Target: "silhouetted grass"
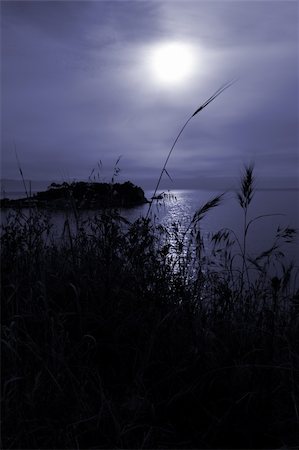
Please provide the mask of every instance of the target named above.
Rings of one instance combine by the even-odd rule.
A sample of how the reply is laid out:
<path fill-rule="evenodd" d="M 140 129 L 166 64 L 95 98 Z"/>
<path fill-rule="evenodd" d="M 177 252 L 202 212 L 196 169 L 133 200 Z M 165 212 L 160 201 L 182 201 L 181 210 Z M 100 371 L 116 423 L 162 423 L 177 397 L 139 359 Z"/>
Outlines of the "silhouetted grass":
<path fill-rule="evenodd" d="M 19 211 L 3 226 L 1 240 L 2 274 L 1 286 L 2 310 L 2 386 L 3 448 L 276 448 L 296 446 L 299 441 L 299 382 L 299 294 L 293 288 L 294 267 L 283 262 L 280 242 L 293 240 L 294 229 L 278 229 L 272 247 L 255 258 L 247 257 L 247 238 L 250 228 L 246 212 L 250 205 L 253 189 L 252 168 L 246 168 L 238 198 L 244 216 L 244 235 L 240 240 L 231 230 L 223 229 L 212 235 L 209 247 L 202 239 L 200 224 L 203 217 L 223 199 L 220 195 L 199 208 L 184 235 L 176 232 L 176 224 L 172 230 L 154 224 L 148 219 L 140 219 L 129 225 L 124 223 L 116 211 L 103 211 L 83 223 L 78 216 L 76 231 L 69 229 L 61 243 L 51 237 L 51 227 L 43 213 L 33 210 L 27 215 Z M 275 276 L 271 270 L 274 263 L 278 267 Z"/>
<path fill-rule="evenodd" d="M 146 218 L 148 218 L 151 210 L 153 201 L 155 198 L 161 182 L 164 172 L 171 180 L 171 178 L 166 168 L 169 160 L 175 147 L 175 146 L 184 130 L 193 117 L 194 117 L 198 114 L 219 96 L 223 92 L 231 86 L 233 85 L 234 81 L 235 80 L 228 82 L 223 85 L 198 108 L 196 110 L 186 121 L 179 132 L 174 141 L 173 144 L 168 153 L 157 182 L 152 199 L 149 204 L 148 212 L 147 213 Z M 120 161 L 118 159 L 117 163 Z"/>

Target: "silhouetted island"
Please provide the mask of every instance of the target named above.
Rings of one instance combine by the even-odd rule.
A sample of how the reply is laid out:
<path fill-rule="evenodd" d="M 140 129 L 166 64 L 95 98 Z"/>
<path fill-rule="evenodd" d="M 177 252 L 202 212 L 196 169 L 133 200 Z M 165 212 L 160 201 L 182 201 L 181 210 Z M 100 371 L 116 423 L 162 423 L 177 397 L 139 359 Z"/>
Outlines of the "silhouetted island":
<path fill-rule="evenodd" d="M 81 181 L 69 183 L 65 182 L 61 184 L 53 183 L 48 187 L 46 191 L 38 192 L 31 196 L 14 200 L 5 198 L 0 201 L 0 206 L 3 208 L 36 206 L 42 208 L 59 209 L 63 209 L 75 207 L 82 209 L 96 209 L 108 207 L 120 207 L 129 208 L 148 203 L 144 193 L 143 189 L 128 181 L 124 183 L 108 183 L 86 182 Z"/>

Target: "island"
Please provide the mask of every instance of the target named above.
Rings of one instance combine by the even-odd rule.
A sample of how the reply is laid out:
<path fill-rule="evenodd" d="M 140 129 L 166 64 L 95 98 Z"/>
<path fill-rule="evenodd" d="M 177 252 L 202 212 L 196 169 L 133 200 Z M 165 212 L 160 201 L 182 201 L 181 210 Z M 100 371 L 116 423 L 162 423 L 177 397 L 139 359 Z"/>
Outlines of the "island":
<path fill-rule="evenodd" d="M 38 192 L 33 195 L 18 199 L 11 199 L 5 198 L 0 200 L 0 208 L 14 208 L 12 207 L 25 208 L 35 206 L 40 208 L 55 209 L 65 209 L 75 207 L 79 209 L 121 208 L 132 208 L 149 202 L 146 198 L 143 189 L 135 185 L 129 181 L 122 183 L 109 183 L 91 182 L 75 181 L 70 183 L 64 182 L 61 184 L 53 183 L 48 187 L 46 191 Z"/>

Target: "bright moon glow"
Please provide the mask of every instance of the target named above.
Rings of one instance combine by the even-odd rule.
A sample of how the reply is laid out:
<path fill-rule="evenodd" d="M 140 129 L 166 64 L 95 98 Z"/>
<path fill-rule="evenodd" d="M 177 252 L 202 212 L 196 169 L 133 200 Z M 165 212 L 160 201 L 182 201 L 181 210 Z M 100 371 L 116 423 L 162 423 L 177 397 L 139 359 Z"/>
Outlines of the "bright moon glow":
<path fill-rule="evenodd" d="M 152 69 L 155 80 L 162 84 L 168 84 L 172 85 L 184 82 L 192 73 L 195 62 L 194 53 L 189 45 L 173 42 L 175 43 L 169 43 L 157 45 L 152 51 L 150 64 Z"/>

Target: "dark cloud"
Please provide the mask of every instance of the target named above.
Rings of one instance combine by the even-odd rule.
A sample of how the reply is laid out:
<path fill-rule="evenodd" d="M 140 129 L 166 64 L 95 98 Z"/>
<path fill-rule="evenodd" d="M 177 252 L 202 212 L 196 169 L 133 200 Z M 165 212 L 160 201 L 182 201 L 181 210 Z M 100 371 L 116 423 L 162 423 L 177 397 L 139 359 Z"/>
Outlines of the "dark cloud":
<path fill-rule="evenodd" d="M 2 3 L 2 177 L 13 178 L 18 176 L 13 146 L 15 141 L 27 178 L 58 178 L 62 172 L 79 179 L 87 176 L 100 159 L 104 162 L 103 177 L 109 177 L 118 156 L 123 155 L 121 163 L 123 177 L 144 179 L 156 177 L 179 130 L 190 114 L 224 82 L 237 76 L 240 80 L 191 121 L 177 145 L 169 165 L 173 178 L 183 180 L 195 180 L 198 175 L 209 177 L 234 177 L 244 162 L 255 160 L 261 175 L 269 177 L 283 176 L 293 180 L 298 174 L 298 40 L 297 36 L 298 18 L 296 2 L 239 2 L 167 1 L 157 2 L 117 1 L 32 1 L 6 2 Z M 187 83 L 170 89 L 154 83 L 148 63 L 150 48 L 165 39 L 186 41 L 192 45 L 198 60 L 197 70 Z"/>

